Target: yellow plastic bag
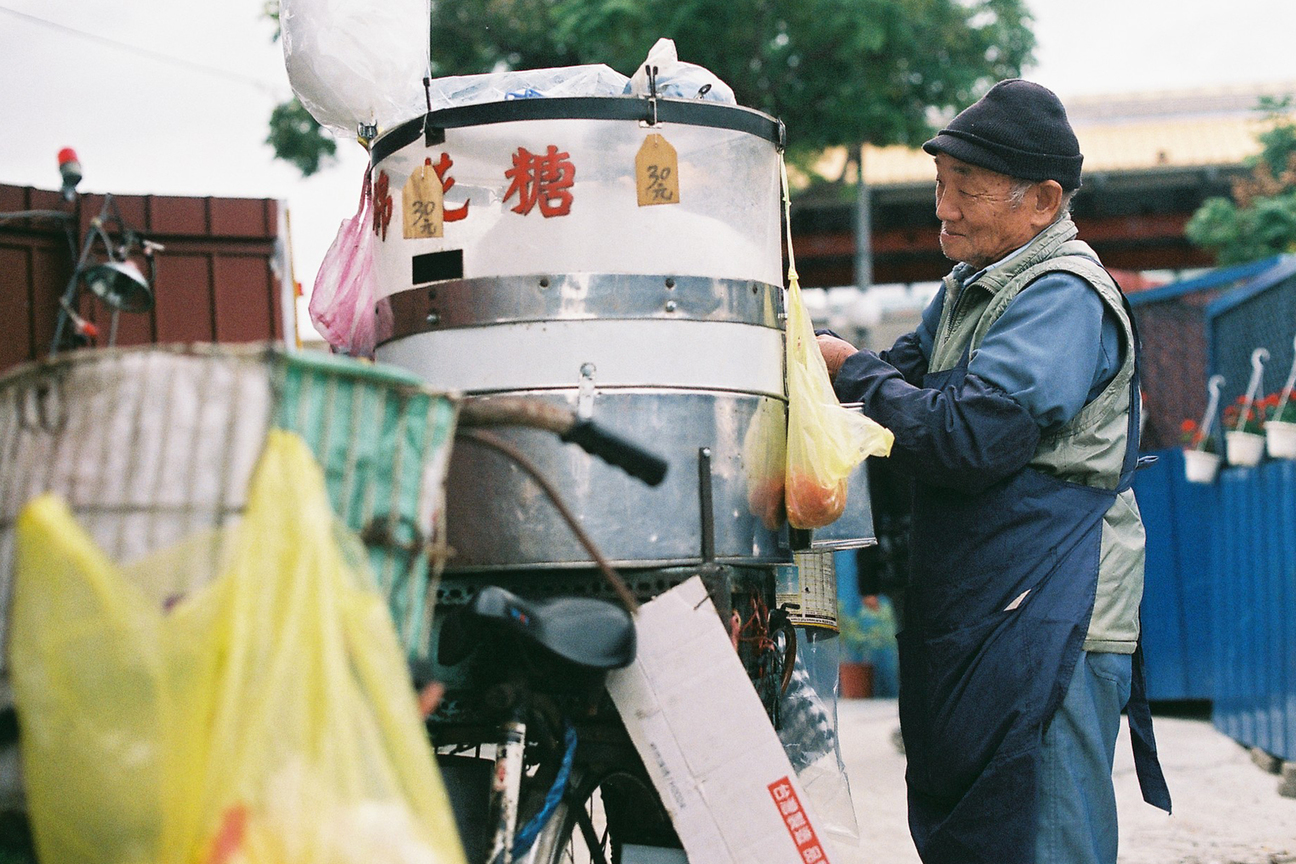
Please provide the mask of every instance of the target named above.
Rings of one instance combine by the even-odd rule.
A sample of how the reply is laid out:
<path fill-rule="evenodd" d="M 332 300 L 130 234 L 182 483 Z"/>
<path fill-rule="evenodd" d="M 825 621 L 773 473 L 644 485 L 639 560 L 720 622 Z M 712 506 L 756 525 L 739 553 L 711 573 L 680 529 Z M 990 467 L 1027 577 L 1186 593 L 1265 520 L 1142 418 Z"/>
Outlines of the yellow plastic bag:
<path fill-rule="evenodd" d="M 743 462 L 746 472 L 748 510 L 769 530 L 778 530 L 786 519 L 784 484 L 786 469 L 787 422 L 786 409 L 779 400 L 761 400 L 745 432 L 743 444 Z"/>
<path fill-rule="evenodd" d="M 32 502 L 19 517 L 11 647 L 13 685 L 22 731 L 22 753 L 33 833 L 42 864 L 270 864 L 463 864 L 464 858 L 385 601 L 352 566 L 337 539 L 321 472 L 304 443 L 291 433 L 273 431 L 252 483 L 244 519 L 228 531 L 220 576 L 166 611 L 103 555 L 61 502 L 49 495 Z M 147 560 L 131 570 L 147 573 Z"/>
<path fill-rule="evenodd" d="M 789 266 L 787 301 L 786 364 L 789 406 L 785 491 L 788 522 L 794 527 L 806 529 L 822 527 L 835 521 L 846 508 L 848 476 L 868 455 L 888 456 L 895 436 L 869 417 L 842 407 L 835 394 L 802 299 L 788 232 Z M 786 168 L 783 172 L 784 204 L 788 207 Z"/>

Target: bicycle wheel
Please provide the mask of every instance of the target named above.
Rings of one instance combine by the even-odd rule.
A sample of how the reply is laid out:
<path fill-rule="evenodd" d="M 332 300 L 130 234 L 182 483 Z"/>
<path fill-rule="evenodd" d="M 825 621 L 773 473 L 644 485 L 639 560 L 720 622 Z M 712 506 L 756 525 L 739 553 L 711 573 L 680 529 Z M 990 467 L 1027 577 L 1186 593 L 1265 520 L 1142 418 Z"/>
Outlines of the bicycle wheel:
<path fill-rule="evenodd" d="M 623 850 L 626 844 L 678 848 L 679 844 L 666 812 L 647 777 L 633 769 L 615 768 L 587 775 L 592 779 L 572 786 L 574 792 L 564 798 L 527 859 L 528 864 L 620 864 Z"/>

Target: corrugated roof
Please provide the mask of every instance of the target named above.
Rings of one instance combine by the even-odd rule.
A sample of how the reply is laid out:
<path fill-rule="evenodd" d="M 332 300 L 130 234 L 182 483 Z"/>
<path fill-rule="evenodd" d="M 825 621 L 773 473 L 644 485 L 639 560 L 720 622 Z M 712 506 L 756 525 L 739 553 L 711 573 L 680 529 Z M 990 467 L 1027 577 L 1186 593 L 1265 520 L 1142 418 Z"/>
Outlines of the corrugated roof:
<path fill-rule="evenodd" d="M 1255 87 L 1095 97 L 1074 100 L 1069 112 L 1084 156 L 1085 174 L 1118 171 L 1193 168 L 1236 165 L 1259 152 L 1256 137 L 1268 124 L 1254 109 L 1260 97 L 1296 92 L 1296 82 Z M 864 156 L 865 177 L 870 184 L 880 186 L 928 182 L 933 179 L 932 158 L 919 149 L 898 146 L 878 147 L 867 145 Z M 845 148 L 830 148 L 816 166 L 819 173 L 828 177 L 840 176 L 846 157 Z"/>

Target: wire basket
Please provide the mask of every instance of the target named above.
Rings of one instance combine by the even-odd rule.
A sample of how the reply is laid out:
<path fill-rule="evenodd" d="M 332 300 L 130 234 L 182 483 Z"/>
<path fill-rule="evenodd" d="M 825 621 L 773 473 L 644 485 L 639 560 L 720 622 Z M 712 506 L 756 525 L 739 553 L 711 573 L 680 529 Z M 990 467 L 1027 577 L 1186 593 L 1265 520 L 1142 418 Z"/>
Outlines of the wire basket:
<path fill-rule="evenodd" d="M 64 498 L 82 525 L 110 557 L 124 565 L 203 531 L 229 525 L 244 509 L 249 480 L 269 429 L 275 426 L 302 434 L 324 470 L 330 499 L 342 522 L 364 539 L 374 577 L 388 600 L 402 644 L 412 657 L 426 653 L 432 576 L 443 511 L 444 481 L 458 405 L 452 397 L 429 390 L 407 372 L 322 354 L 289 353 L 271 346 L 186 345 L 73 352 L 16 369 L 0 379 L 0 642 L 5 638 L 13 570 L 15 519 L 25 502 L 50 491 Z M 194 560 L 177 592 L 190 591 L 215 575 L 217 554 L 208 561 Z M 0 659 L 0 679 L 7 678 L 7 663 Z"/>

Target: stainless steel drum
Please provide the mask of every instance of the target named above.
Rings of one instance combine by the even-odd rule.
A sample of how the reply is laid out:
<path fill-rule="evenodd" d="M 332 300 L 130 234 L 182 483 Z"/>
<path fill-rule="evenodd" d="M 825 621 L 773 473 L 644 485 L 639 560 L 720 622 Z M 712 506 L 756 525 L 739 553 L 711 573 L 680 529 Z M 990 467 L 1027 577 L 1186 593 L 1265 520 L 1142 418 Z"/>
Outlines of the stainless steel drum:
<path fill-rule="evenodd" d="M 650 489 L 542 434 L 521 430 L 507 434 L 554 484 L 599 547 L 620 566 L 684 564 L 703 560 L 780 562 L 792 560 L 777 505 L 781 500 L 786 410 L 783 365 L 779 168 L 780 123 L 756 111 L 713 103 L 625 98 L 521 100 L 437 111 L 378 138 L 371 150 L 378 194 L 379 359 L 414 371 L 434 387 L 478 397 L 529 395 L 562 403 L 668 458 L 671 469 L 663 486 Z M 475 570 L 588 566 L 591 560 L 529 477 L 497 455 L 466 444 L 454 452 L 447 489 L 450 569 Z"/>

